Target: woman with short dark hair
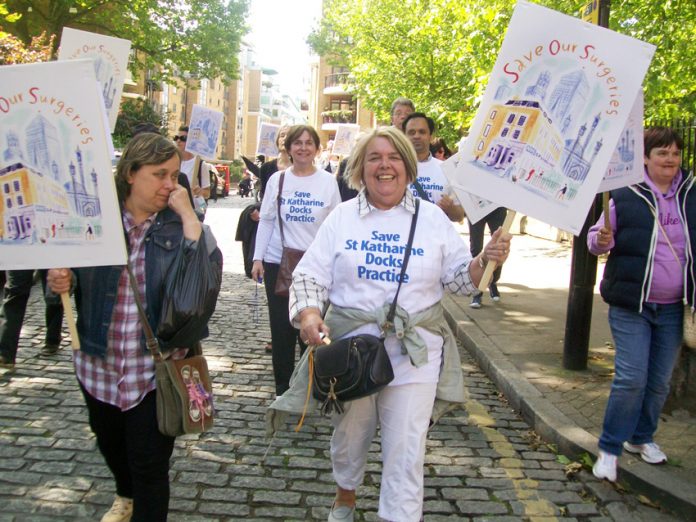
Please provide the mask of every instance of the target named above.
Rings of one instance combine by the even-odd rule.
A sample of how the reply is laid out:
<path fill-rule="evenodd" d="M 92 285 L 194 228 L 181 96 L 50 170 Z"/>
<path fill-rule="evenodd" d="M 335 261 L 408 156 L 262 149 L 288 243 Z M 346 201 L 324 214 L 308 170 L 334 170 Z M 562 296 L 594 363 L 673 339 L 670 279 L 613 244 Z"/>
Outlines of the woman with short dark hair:
<path fill-rule="evenodd" d="M 76 375 L 87 406 L 90 426 L 96 437 L 97 445 L 116 481 L 116 497 L 110 509 L 102 518 L 102 522 L 158 522 L 167 520 L 169 496 L 169 463 L 175 439 L 159 432 L 156 411 L 155 362 L 147 347 L 127 269 L 122 265 L 67 269 L 51 269 L 48 273 L 48 283 L 55 293 L 69 292 L 74 283 L 78 315 L 77 326 L 81 349 L 73 354 Z M 134 274 L 138 293 L 153 331 L 163 322 L 161 315 L 165 282 L 172 271 L 179 270 L 216 278 L 219 292 L 222 269 L 222 256 L 209 229 L 198 220 L 185 189 L 177 184 L 181 155 L 175 144 L 161 135 L 147 132 L 136 135 L 127 145 L 117 166 L 116 185 L 131 266 Z M 161 350 L 167 358 L 181 359 L 198 346 L 201 338 L 207 336 L 207 326 L 203 324 L 196 329 L 187 324 L 166 339 L 158 334 Z"/>
<path fill-rule="evenodd" d="M 617 458 L 623 450 L 640 455 L 644 462 L 661 465 L 668 458 L 654 441 L 660 413 L 669 392 L 672 371 L 682 343 L 684 303 L 688 303 L 693 311 L 696 277 L 693 260 L 696 249 L 696 192 L 693 188 L 693 176 L 680 168 L 683 141 L 677 133 L 665 126 L 646 129 L 644 136 L 644 180 L 638 184 L 612 191 L 609 211 L 611 227 L 605 227 L 603 215 L 589 231 L 587 240 L 590 251 L 596 255 L 610 252 L 599 289 L 609 307 L 609 321 L 615 345 L 615 373 L 605 413 L 602 431 L 599 441 L 599 457 L 593 468 L 594 476 L 614 482 L 617 478 Z"/>

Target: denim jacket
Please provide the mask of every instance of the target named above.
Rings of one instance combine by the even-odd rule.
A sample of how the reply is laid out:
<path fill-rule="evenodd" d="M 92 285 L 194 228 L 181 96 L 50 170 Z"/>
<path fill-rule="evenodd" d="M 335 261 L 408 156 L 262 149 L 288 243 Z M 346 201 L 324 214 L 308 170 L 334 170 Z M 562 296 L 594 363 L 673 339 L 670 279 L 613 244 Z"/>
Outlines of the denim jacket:
<path fill-rule="evenodd" d="M 180 217 L 168 208 L 159 212 L 146 234 L 145 243 L 146 293 L 146 313 L 152 329 L 156 332 L 160 315 L 164 281 L 181 248 L 190 249 L 207 247 L 213 270 L 222 271 L 222 255 L 209 228 L 203 224 L 204 241 L 188 242 L 183 238 L 183 229 Z M 77 268 L 73 270 L 76 279 L 75 296 L 78 313 L 77 326 L 82 352 L 101 357 L 106 356 L 108 332 L 117 295 L 119 279 L 124 267 L 120 266 L 93 267 Z M 142 342 L 143 350 L 147 350 L 143 334 Z M 208 337 L 206 328 L 203 337 Z"/>

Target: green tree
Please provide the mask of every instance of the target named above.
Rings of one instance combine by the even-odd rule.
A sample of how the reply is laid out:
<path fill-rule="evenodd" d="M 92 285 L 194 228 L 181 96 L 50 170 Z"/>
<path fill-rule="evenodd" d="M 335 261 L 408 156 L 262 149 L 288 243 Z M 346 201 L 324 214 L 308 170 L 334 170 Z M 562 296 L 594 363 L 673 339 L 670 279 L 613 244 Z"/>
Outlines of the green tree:
<path fill-rule="evenodd" d="M 167 113 L 164 114 L 157 110 L 149 100 L 137 99 L 130 99 L 122 102 L 113 135 L 114 146 L 121 149 L 132 136 L 132 130 L 134 126 L 140 123 L 151 123 L 158 127 L 162 133 L 166 135 L 167 129 Z"/>
<path fill-rule="evenodd" d="M 488 77 L 497 56 L 515 4 L 514 0 L 366 0 L 359 2 L 346 2 L 342 0 L 326 0 L 323 20 L 309 38 L 309 43 L 316 52 L 350 68 L 354 91 L 382 121 L 387 121 L 390 102 L 400 95 L 411 98 L 418 109 L 428 113 L 438 121 L 441 135 L 450 143 L 456 142 L 459 130 L 468 129 L 484 92 Z M 685 112 L 696 114 L 696 50 L 690 42 L 696 28 L 696 3 L 692 0 L 672 0 L 668 2 L 645 2 L 641 0 L 613 0 L 612 5 L 611 26 L 614 30 L 658 45 L 658 50 L 646 80 L 646 118 L 664 117 Z M 539 0 L 546 6 L 576 16 L 585 2 L 574 0 Z"/>
<path fill-rule="evenodd" d="M 36 36 L 44 32 L 57 36 L 53 46 L 55 53 L 63 26 L 101 33 L 130 40 L 138 53 L 131 65 L 135 70 L 147 68 L 157 71 L 162 79 L 171 78 L 176 71 L 184 71 L 194 78 L 237 78 L 239 65 L 237 57 L 242 36 L 248 31 L 245 22 L 248 4 L 246 0 L 111 0 L 10 0 L 0 5 L 0 20 L 4 19 L 0 33 L 4 30 L 27 44 Z"/>

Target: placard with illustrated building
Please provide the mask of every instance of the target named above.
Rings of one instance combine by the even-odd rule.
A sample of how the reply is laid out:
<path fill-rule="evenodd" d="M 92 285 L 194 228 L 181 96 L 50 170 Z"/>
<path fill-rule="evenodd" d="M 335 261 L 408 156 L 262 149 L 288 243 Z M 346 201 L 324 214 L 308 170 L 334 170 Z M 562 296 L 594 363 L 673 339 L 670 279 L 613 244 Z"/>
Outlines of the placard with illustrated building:
<path fill-rule="evenodd" d="M 461 186 L 453 184 L 453 180 L 457 180 L 457 170 L 461 157 L 459 151 L 441 163 L 441 167 L 446 178 L 449 180 L 457 199 L 464 209 L 466 214 L 466 218 L 472 223 L 476 223 L 498 207 L 497 205 L 487 200 L 474 195 L 461 188 Z"/>
<path fill-rule="evenodd" d="M 219 139 L 223 117 L 223 113 L 206 107 L 202 105 L 193 105 L 187 140 L 185 150 L 193 154 L 198 155 L 204 159 L 209 160 L 216 160 L 216 149 Z"/>
<path fill-rule="evenodd" d="M 356 124 L 338 124 L 332 150 L 331 153 L 340 156 L 348 156 L 350 153 L 357 139 L 360 130 L 360 126 Z"/>
<path fill-rule="evenodd" d="M 258 143 L 256 155 L 262 155 L 266 158 L 273 157 L 278 157 L 279 151 L 276 145 L 276 140 L 281 126 L 268 123 L 260 123 L 259 126 Z"/>
<path fill-rule="evenodd" d="M 643 120 L 644 113 L 643 92 L 639 91 L 620 137 L 597 192 L 606 192 L 641 182 L 644 178 L 644 161 Z"/>
<path fill-rule="evenodd" d="M 463 149 L 454 184 L 479 197 L 574 233 L 579 233 L 624 127 L 654 52 L 654 46 L 583 21 L 525 1 L 520 1 L 516 6 L 483 99 Z"/>
<path fill-rule="evenodd" d="M 123 86 L 128 73 L 127 67 L 131 44 L 128 40 L 65 27 L 62 34 L 58 56 L 58 60 L 89 59 L 93 61 L 96 76 L 100 84 L 105 106 L 108 116 L 110 132 L 114 131 L 119 110 Z"/>
<path fill-rule="evenodd" d="M 125 265 L 127 260 L 123 231 L 107 144 L 108 134 L 101 98 L 92 60 L 72 60 L 0 67 L 0 250 L 0 270 L 110 265 Z"/>

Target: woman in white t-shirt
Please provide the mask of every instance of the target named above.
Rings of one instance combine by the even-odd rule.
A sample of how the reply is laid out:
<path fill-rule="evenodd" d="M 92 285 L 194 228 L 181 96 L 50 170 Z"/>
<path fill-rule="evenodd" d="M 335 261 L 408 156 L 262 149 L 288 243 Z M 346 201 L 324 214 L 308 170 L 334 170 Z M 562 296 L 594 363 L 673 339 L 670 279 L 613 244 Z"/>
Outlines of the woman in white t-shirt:
<path fill-rule="evenodd" d="M 309 344 L 320 344 L 323 334 L 334 333 L 334 339 L 365 333 L 377 336 L 384 330 L 386 348 L 394 370 L 394 380 L 379 393 L 346 403 L 344 413 L 335 415 L 331 449 L 333 472 L 338 488 L 328 521 L 353 521 L 356 500 L 355 489 L 362 483 L 368 451 L 379 422 L 383 464 L 378 515 L 385 520 L 405 522 L 422 520 L 423 503 L 423 471 L 426 435 L 431 417 L 435 420 L 441 412 L 439 400 L 463 403 L 464 393 L 461 366 L 454 338 L 446 323 L 440 302 L 445 291 L 462 294 L 471 294 L 480 281 L 487 260 L 503 263 L 508 257 L 511 235 L 498 229 L 479 256 L 472 259 L 468 248 L 444 213 L 435 205 L 421 200 L 411 253 L 398 298 L 395 325 L 379 326 L 397 290 L 401 264 L 415 207 L 415 199 L 408 187 L 417 178 L 416 152 L 401 131 L 391 128 L 379 128 L 363 138 L 352 153 L 350 184 L 361 191 L 357 197 L 338 206 L 321 226 L 316 238 L 295 270 L 290 295 L 290 314 L 295 324 L 299 323 L 301 338 Z M 270 407 L 291 412 L 285 401 L 295 392 L 297 378 L 289 392 Z M 322 314 L 326 304 L 331 305 L 323 319 Z"/>
<path fill-rule="evenodd" d="M 273 174 L 267 184 L 261 208 L 256 240 L 252 276 L 255 281 L 265 280 L 271 335 L 273 368 L 277 395 L 281 395 L 288 389 L 295 362 L 295 342 L 300 341 L 300 349 L 302 354 L 306 346 L 298 336 L 298 330 L 291 325 L 288 315 L 288 297 L 276 295 L 275 288 L 283 246 L 278 218 L 278 196 L 281 174 L 283 181 L 280 208 L 285 246 L 304 251 L 308 248 L 323 221 L 340 202 L 340 196 L 335 178 L 329 173 L 314 167 L 314 161 L 320 146 L 319 136 L 313 127 L 305 125 L 297 125 L 288 130 L 285 143 L 292 165 L 287 169 Z"/>

